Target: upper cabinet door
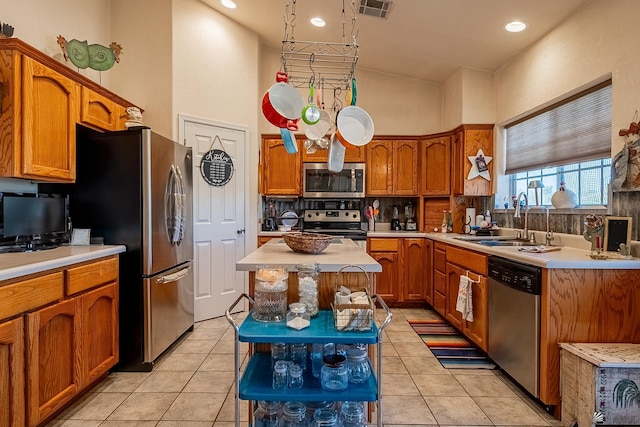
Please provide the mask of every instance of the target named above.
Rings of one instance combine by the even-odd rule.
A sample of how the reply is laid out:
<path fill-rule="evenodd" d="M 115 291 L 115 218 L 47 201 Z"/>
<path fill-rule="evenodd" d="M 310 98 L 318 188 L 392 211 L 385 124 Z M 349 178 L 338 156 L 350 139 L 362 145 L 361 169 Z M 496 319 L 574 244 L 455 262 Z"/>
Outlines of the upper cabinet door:
<path fill-rule="evenodd" d="M 418 144 L 418 140 L 399 140 L 394 141 L 393 162 L 393 195 L 418 196 L 418 175 L 419 167 Z"/>
<path fill-rule="evenodd" d="M 449 136 L 433 138 L 424 140 L 421 145 L 421 158 L 422 164 L 421 187 L 422 195 L 427 196 L 438 196 L 450 194 L 451 168 L 451 139 Z"/>
<path fill-rule="evenodd" d="M 301 161 L 302 157 L 300 151 L 295 154 L 288 154 L 281 139 L 271 138 L 263 139 L 262 160 L 261 168 L 263 179 L 262 187 L 264 195 L 302 195 L 301 174 L 301 170 L 302 166 Z"/>
<path fill-rule="evenodd" d="M 393 179 L 392 175 L 393 161 L 393 141 L 375 140 L 366 145 L 366 186 L 365 190 L 367 195 L 374 195 L 387 196 L 392 195 L 393 187 Z"/>
<path fill-rule="evenodd" d="M 71 182 L 75 180 L 75 170 L 76 152 L 75 148 L 76 134 L 78 87 L 72 80 L 23 55 L 22 64 L 22 93 L 21 164 L 20 177 L 38 179 L 49 181 Z"/>
<path fill-rule="evenodd" d="M 99 130 L 112 131 L 118 129 L 118 112 L 116 108 L 116 103 L 104 96 L 84 86 L 81 89 L 81 94 L 80 123 Z"/>
<path fill-rule="evenodd" d="M 492 186 L 490 181 L 481 176 L 478 176 L 468 179 L 473 166 L 468 157 L 475 158 L 481 149 L 485 157 L 493 157 L 493 125 L 473 125 L 469 126 L 465 125 L 462 129 L 454 134 L 452 151 L 453 155 L 452 164 L 452 193 L 456 195 L 481 196 L 491 195 Z M 494 180 L 493 166 L 495 162 L 492 161 L 487 164 L 490 178 Z"/>

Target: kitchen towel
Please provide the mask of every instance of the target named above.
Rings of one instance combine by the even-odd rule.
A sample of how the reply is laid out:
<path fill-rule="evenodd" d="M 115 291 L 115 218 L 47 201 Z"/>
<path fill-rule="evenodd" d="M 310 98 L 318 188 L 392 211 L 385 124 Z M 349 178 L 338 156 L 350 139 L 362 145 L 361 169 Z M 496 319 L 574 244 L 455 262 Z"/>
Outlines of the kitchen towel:
<path fill-rule="evenodd" d="M 472 289 L 473 280 L 464 274 L 460 276 L 459 288 L 456 305 L 456 310 L 462 313 L 463 319 L 469 321 L 473 321 Z"/>

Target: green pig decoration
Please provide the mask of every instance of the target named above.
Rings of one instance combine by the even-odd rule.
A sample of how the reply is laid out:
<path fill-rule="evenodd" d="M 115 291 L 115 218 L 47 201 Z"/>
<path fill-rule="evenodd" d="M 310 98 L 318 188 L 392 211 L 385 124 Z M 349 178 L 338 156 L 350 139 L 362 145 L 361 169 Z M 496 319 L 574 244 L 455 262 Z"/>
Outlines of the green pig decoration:
<path fill-rule="evenodd" d="M 60 34 L 57 38 L 57 44 L 61 47 L 65 60 L 69 60 L 77 67 L 83 69 L 90 68 L 99 71 L 105 71 L 113 67 L 114 64 L 120 60 L 120 55 L 122 51 L 122 46 L 113 41 L 108 47 L 97 44 L 88 45 L 87 41 L 79 41 L 75 39 L 68 41 Z"/>

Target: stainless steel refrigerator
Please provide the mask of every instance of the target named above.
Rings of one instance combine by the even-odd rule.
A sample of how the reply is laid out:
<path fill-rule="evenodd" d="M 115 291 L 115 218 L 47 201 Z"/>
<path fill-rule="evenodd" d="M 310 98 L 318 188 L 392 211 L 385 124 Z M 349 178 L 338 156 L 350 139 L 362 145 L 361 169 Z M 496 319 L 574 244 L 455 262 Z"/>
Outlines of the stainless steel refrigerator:
<path fill-rule="evenodd" d="M 68 186 L 70 214 L 74 228 L 90 228 L 92 237 L 104 237 L 104 244 L 123 244 L 127 252 L 120 254 L 119 299 L 119 338 L 120 362 L 116 369 L 136 371 L 150 371 L 155 360 L 186 331 L 194 329 L 193 238 L 192 211 L 192 148 L 181 145 L 153 132 L 147 127 L 100 134 L 79 129 L 77 141 L 77 183 Z"/>

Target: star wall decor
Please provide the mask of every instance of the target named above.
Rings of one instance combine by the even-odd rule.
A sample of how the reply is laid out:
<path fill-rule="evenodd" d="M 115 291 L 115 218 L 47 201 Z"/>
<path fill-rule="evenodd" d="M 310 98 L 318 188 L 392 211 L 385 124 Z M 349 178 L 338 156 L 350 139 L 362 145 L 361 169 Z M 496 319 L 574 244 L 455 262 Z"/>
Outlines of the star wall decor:
<path fill-rule="evenodd" d="M 472 166 L 467 179 L 471 180 L 479 176 L 489 181 L 491 180 L 488 165 L 492 161 L 492 157 L 488 156 L 484 156 L 483 150 L 480 148 L 475 156 L 468 156 L 469 161 L 470 161 Z"/>

